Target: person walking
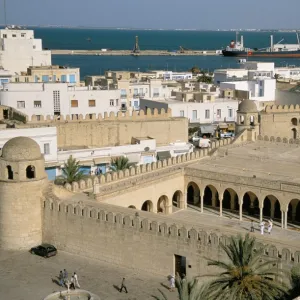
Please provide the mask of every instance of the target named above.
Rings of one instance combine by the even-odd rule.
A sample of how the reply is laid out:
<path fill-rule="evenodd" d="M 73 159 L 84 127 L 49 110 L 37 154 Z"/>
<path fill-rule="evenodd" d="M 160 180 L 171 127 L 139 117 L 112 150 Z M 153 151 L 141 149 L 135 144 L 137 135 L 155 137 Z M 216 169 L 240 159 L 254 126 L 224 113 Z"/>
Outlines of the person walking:
<path fill-rule="evenodd" d="M 254 227 L 253 220 L 251 220 L 251 225 L 250 232 L 254 232 Z"/>
<path fill-rule="evenodd" d="M 123 278 L 121 285 L 121 287 L 119 291 L 121 293 L 123 289 L 124 289 L 126 293 L 128 293 L 127 286 L 126 288 L 125 282 L 125 278 Z"/>
<path fill-rule="evenodd" d="M 76 273 L 75 271 L 73 276 L 74 278 L 74 285 L 76 285 L 76 287 L 80 288 L 79 282 L 78 281 L 78 277 Z"/>
<path fill-rule="evenodd" d="M 262 236 L 264 233 L 265 227 L 265 223 L 263 220 L 260 224 L 260 228 L 261 234 Z"/>
<path fill-rule="evenodd" d="M 170 285 L 169 291 L 171 291 L 171 292 L 175 291 L 175 279 L 173 275 L 171 275 L 169 279 Z"/>
<path fill-rule="evenodd" d="M 68 278 L 68 273 L 66 269 L 64 269 L 63 274 L 64 280 L 65 282 Z"/>
<path fill-rule="evenodd" d="M 70 282 L 70 289 L 74 289 L 75 291 L 75 281 L 74 276 L 72 276 Z"/>
<path fill-rule="evenodd" d="M 62 288 L 64 285 L 64 276 L 62 271 L 60 271 L 59 275 L 58 279 L 59 277 L 59 283 Z"/>
<path fill-rule="evenodd" d="M 273 226 L 273 222 L 271 218 L 268 222 L 268 233 L 271 234 L 272 228 Z"/>

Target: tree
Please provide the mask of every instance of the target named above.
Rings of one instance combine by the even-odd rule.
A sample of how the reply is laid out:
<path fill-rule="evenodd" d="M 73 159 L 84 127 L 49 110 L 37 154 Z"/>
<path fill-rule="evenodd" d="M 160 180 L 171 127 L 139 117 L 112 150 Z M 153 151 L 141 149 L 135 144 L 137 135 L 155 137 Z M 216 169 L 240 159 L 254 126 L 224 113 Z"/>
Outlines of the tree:
<path fill-rule="evenodd" d="M 201 75 L 199 77 L 198 75 L 197 81 L 199 82 L 208 83 L 208 84 L 212 83 L 212 77 L 207 75 L 208 74 L 204 71 L 201 71 Z"/>
<path fill-rule="evenodd" d="M 292 268 L 291 273 L 291 288 L 289 292 L 289 299 L 294 299 L 300 295 L 300 266 L 298 265 L 296 265 Z"/>
<path fill-rule="evenodd" d="M 111 161 L 111 169 L 114 171 L 124 170 L 129 168 L 130 167 L 129 160 L 127 157 L 120 156 L 122 157 L 113 158 Z"/>
<path fill-rule="evenodd" d="M 218 267 L 224 270 L 215 279 L 208 283 L 206 289 L 207 299 L 221 300 L 227 300 L 231 299 L 240 300 L 275 300 L 284 297 L 287 293 L 287 288 L 285 284 L 279 283 L 279 279 L 283 279 L 283 271 L 273 267 L 275 263 L 277 267 L 277 261 L 266 259 L 263 258 L 265 247 L 255 248 L 255 238 L 251 237 L 247 234 L 244 238 L 240 236 L 236 237 L 231 237 L 229 245 L 220 244 L 221 249 L 226 253 L 227 260 L 221 261 L 208 259 L 208 265 Z"/>
<path fill-rule="evenodd" d="M 62 171 L 63 172 L 63 176 L 67 182 L 67 183 L 71 183 L 75 181 L 79 181 L 79 180 L 84 178 L 85 176 L 85 174 L 80 169 L 79 161 L 78 161 L 70 155 L 66 163 L 64 163 L 64 167 Z"/>
<path fill-rule="evenodd" d="M 193 73 L 191 74 L 199 74 L 201 71 L 199 67 L 197 66 L 193 66 L 189 71 Z"/>

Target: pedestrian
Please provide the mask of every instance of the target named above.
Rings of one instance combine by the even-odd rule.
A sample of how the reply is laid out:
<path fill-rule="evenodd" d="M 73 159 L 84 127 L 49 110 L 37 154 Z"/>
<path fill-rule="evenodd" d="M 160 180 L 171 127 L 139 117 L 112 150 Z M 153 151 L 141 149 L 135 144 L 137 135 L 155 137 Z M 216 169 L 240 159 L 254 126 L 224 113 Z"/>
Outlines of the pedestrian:
<path fill-rule="evenodd" d="M 72 276 L 70 282 L 70 289 L 72 289 L 72 287 L 75 291 L 75 281 L 74 276 Z"/>
<path fill-rule="evenodd" d="M 125 282 L 125 278 L 123 278 L 121 285 L 121 287 L 119 291 L 120 292 L 122 292 L 123 288 L 127 294 L 128 293 L 127 286 L 126 288 Z"/>
<path fill-rule="evenodd" d="M 64 285 L 64 276 L 62 271 L 60 271 L 59 276 L 59 283 L 62 288 Z"/>
<path fill-rule="evenodd" d="M 262 236 L 264 233 L 265 227 L 265 223 L 263 220 L 260 224 L 260 228 L 261 234 Z"/>
<path fill-rule="evenodd" d="M 175 291 L 175 279 L 173 275 L 171 275 L 169 279 L 170 285 L 169 291 L 170 290 L 171 291 Z"/>
<path fill-rule="evenodd" d="M 268 233 L 271 234 L 272 228 L 273 226 L 273 222 L 271 218 L 268 222 Z"/>
<path fill-rule="evenodd" d="M 254 229 L 253 220 L 251 220 L 251 225 L 250 232 L 254 232 Z"/>
<path fill-rule="evenodd" d="M 68 273 L 66 269 L 64 269 L 63 274 L 64 280 L 65 282 L 68 278 Z"/>
<path fill-rule="evenodd" d="M 79 289 L 80 287 L 78 280 L 78 277 L 76 273 L 75 271 L 73 276 L 74 278 L 74 285 L 76 285 Z"/>

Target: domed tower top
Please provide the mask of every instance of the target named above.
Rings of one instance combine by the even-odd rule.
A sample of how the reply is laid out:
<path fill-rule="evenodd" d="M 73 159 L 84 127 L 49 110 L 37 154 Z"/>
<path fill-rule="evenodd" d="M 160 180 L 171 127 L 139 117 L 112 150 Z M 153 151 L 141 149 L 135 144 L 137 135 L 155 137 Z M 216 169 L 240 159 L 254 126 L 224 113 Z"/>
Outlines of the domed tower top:
<path fill-rule="evenodd" d="M 241 101 L 241 102 L 238 107 L 237 114 L 237 122 L 236 129 L 237 133 L 245 129 L 256 129 L 255 131 L 259 132 L 258 131 L 259 125 L 258 118 L 259 114 L 255 101 L 246 99 L 246 100 Z"/>
<path fill-rule="evenodd" d="M 2 154 L 0 158 L 0 180 L 9 181 L 28 181 L 44 179 L 46 176 L 44 162 L 44 158 L 41 153 L 39 145 L 35 141 L 30 138 L 26 137 L 15 137 L 6 142 L 2 149 Z"/>

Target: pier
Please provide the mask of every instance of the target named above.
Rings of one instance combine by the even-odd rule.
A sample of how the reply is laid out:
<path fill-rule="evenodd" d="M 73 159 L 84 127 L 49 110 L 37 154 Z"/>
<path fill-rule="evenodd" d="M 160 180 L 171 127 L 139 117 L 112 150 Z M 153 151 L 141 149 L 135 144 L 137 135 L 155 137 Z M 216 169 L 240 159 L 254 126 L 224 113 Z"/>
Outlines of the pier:
<path fill-rule="evenodd" d="M 137 53 L 133 53 L 132 50 L 64 50 L 56 49 L 51 51 L 53 55 L 79 55 L 112 56 L 127 56 L 131 55 L 136 56 L 204 56 L 221 55 L 218 50 L 186 50 L 183 52 L 180 51 L 176 52 L 172 52 L 165 50 L 141 50 Z"/>

